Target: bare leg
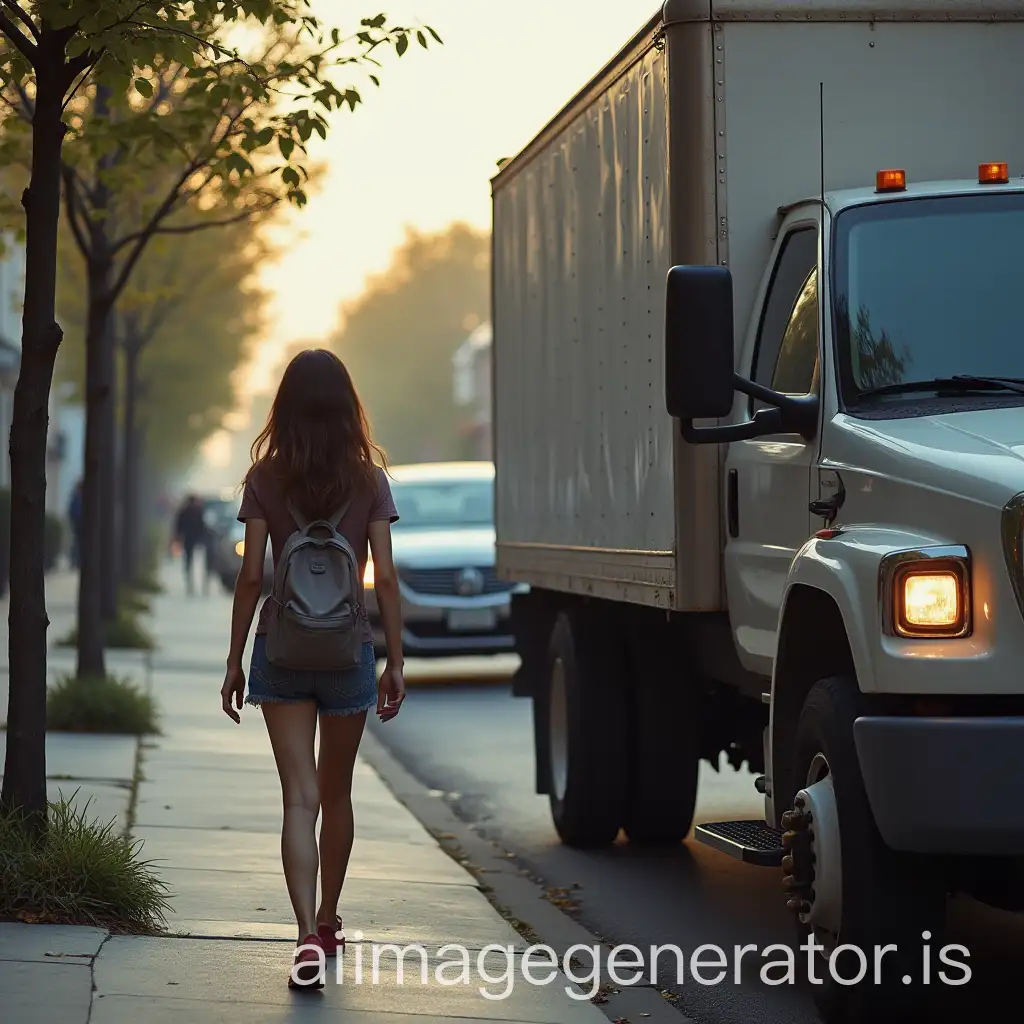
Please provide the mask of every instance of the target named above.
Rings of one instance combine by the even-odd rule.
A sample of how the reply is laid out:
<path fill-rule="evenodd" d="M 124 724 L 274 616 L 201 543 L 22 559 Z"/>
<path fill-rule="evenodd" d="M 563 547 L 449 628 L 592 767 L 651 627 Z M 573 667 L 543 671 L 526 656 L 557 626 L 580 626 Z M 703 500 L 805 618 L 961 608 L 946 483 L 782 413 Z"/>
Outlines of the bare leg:
<path fill-rule="evenodd" d="M 320 719 L 320 749 L 318 770 L 323 814 L 320 834 L 321 902 L 317 912 L 317 923 L 334 925 L 353 843 L 354 827 L 351 794 L 354 765 L 366 718 L 366 712 L 355 715 L 322 715 Z"/>
<path fill-rule="evenodd" d="M 281 847 L 284 872 L 299 931 L 299 940 L 316 933 L 316 917 L 315 913 L 318 860 L 316 825 L 319 809 L 319 794 L 314 749 L 317 715 L 317 706 L 312 700 L 292 703 L 267 703 L 262 706 L 281 781 L 284 811 Z"/>

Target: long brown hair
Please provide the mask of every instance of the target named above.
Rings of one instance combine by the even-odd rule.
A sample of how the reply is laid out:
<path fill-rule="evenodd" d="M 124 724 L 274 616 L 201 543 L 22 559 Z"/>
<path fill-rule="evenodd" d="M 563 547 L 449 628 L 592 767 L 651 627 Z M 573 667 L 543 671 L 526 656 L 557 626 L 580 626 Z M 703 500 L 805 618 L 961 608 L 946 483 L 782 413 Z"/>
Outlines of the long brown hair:
<path fill-rule="evenodd" d="M 285 497 L 307 516 L 322 519 L 332 514 L 361 487 L 376 487 L 376 467 L 374 456 L 386 470 L 387 462 L 384 451 L 371 439 L 369 423 L 347 368 L 334 353 L 321 349 L 303 351 L 294 357 L 285 369 L 266 423 L 251 448 L 252 464 L 246 480 L 262 465 L 274 476 Z"/>

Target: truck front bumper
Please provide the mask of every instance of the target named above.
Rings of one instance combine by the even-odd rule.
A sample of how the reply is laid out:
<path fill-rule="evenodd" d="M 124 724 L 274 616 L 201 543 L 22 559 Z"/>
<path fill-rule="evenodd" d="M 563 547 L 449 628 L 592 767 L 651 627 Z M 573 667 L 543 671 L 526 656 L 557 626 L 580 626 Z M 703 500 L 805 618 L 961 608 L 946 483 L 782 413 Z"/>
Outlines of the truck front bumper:
<path fill-rule="evenodd" d="M 854 722 L 854 736 L 867 796 L 878 828 L 887 845 L 897 851 L 952 855 L 1024 856 L 1024 798 L 1021 793 L 1024 776 L 1024 717 L 929 718 L 925 717 L 861 717 Z"/>

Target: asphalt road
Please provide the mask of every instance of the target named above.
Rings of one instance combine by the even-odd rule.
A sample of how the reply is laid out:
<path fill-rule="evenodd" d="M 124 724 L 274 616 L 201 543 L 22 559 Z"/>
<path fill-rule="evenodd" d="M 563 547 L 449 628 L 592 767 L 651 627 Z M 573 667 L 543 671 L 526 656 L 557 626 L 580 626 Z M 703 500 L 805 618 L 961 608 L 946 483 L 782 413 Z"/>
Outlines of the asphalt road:
<path fill-rule="evenodd" d="M 670 851 L 641 851 L 622 843 L 604 851 L 576 851 L 561 845 L 550 821 L 546 798 L 533 793 L 531 704 L 512 697 L 507 683 L 463 680 L 506 675 L 508 661 L 409 664 L 410 694 L 402 715 L 386 725 L 371 726 L 399 761 L 423 783 L 445 793 L 458 814 L 513 853 L 550 887 L 578 886 L 579 920 L 610 943 L 633 943 L 643 950 L 666 943 L 680 947 L 688 957 L 700 945 L 713 942 L 731 956 L 736 946 L 755 945 L 759 951 L 774 943 L 794 944 L 794 929 L 783 900 L 779 871 L 747 866 L 692 841 Z M 971 982 L 962 988 L 943 987 L 943 1022 L 966 1019 L 1002 1021 L 1020 1018 L 1017 976 L 1024 966 L 1024 919 L 957 900 L 951 909 L 951 942 L 961 942 L 970 950 Z M 764 986 L 750 957 L 737 984 L 732 971 L 722 984 L 701 986 L 688 976 L 677 990 L 681 1010 L 697 1024 L 813 1024 L 817 1020 L 807 986 Z M 697 821 L 759 816 L 764 809 L 750 774 L 725 767 L 719 773 L 702 763 Z"/>

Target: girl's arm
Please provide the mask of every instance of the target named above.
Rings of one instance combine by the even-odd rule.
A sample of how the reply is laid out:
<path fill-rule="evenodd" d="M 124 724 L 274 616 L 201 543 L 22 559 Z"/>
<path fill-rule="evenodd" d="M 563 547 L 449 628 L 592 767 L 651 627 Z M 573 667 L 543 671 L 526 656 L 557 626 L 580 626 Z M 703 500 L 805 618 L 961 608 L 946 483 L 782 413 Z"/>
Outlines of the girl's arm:
<path fill-rule="evenodd" d="M 230 643 L 225 680 L 221 691 L 223 709 L 234 721 L 241 722 L 236 708 L 241 709 L 244 697 L 245 679 L 242 663 L 245 647 L 262 591 L 263 585 L 268 529 L 266 521 L 261 519 L 247 519 L 245 526 L 244 549 L 242 563 L 235 585 L 232 612 Z"/>
<path fill-rule="evenodd" d="M 369 522 L 368 529 L 370 552 L 374 567 L 374 584 L 380 616 L 385 635 L 387 651 L 387 663 L 380 682 L 380 693 L 377 711 L 383 722 L 396 716 L 405 695 L 404 670 L 404 656 L 402 638 L 401 604 L 397 573 L 393 559 L 390 521 L 385 520 Z"/>

